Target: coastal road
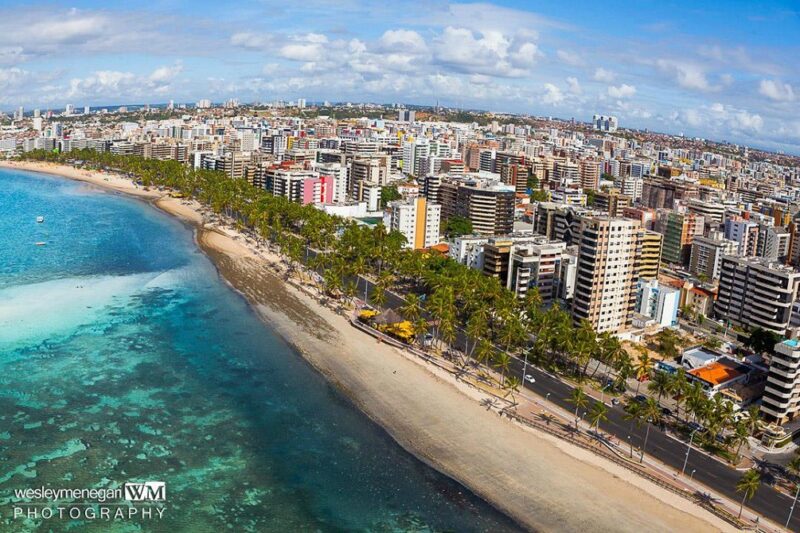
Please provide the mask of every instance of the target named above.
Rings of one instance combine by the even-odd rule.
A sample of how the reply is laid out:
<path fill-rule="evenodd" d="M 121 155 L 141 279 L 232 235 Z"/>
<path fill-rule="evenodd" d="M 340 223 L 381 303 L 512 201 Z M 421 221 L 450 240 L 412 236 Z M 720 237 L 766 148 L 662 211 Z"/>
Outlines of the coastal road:
<path fill-rule="evenodd" d="M 693 478 L 707 486 L 712 492 L 722 495 L 735 502 L 741 502 L 742 494 L 735 491 L 735 486 L 743 473 L 693 448 L 690 452 L 686 470 L 687 477 L 694 471 Z M 522 379 L 525 388 L 544 399 L 549 394 L 548 400 L 570 412 L 574 412 L 574 406 L 567 401 L 572 391 L 572 386 L 528 364 L 526 373 L 535 377 L 534 385 Z M 672 438 L 656 426 L 652 426 L 648 437 L 646 453 L 679 472 L 683 466 L 686 455 L 687 445 Z M 751 501 L 746 502 L 748 507 L 779 525 L 785 524 L 793 499 L 763 483 Z M 621 406 L 610 406 L 608 413 L 608 421 L 600 424 L 601 430 L 615 437 L 624 446 L 632 442 L 634 458 L 644 442 L 646 428 L 624 419 L 624 411 Z M 397 310 L 405 303 L 401 297 L 388 290 L 386 306 Z M 371 294 L 374 283 L 361 277 L 358 284 L 359 297 L 363 298 L 365 289 Z M 523 362 L 513 357 L 509 373 L 521 377 L 523 372 Z M 800 507 L 794 513 L 789 527 L 791 531 L 800 532 Z M 460 348 L 464 348 L 465 338 L 463 332 L 459 330 L 454 344 Z"/>
<path fill-rule="evenodd" d="M 743 472 L 737 471 L 693 448 L 690 452 L 686 470 L 687 477 L 695 469 L 694 478 L 714 491 L 736 502 L 741 501 L 742 494 L 735 491 L 735 486 Z M 674 440 L 656 426 L 651 426 L 646 452 L 680 473 L 686 456 L 686 444 Z M 780 525 L 785 523 L 793 500 L 763 483 L 753 499 L 746 503 L 748 507 Z M 601 430 L 614 436 L 627 448 L 628 436 L 634 448 L 633 453 L 634 457 L 638 456 L 637 449 L 643 445 L 646 430 L 646 426 L 637 427 L 635 423 L 624 419 L 624 411 L 621 406 L 610 406 L 608 414 L 609 421 L 600 424 Z M 574 412 L 574 406 L 567 400 L 573 388 L 557 379 L 528 365 L 527 374 L 534 375 L 535 384 L 525 383 L 525 388 L 538 395 L 544 397 L 549 393 L 549 401 L 570 412 Z M 790 531 L 800 531 L 800 509 L 796 509 L 790 524 Z M 515 360 L 511 370 L 520 376 L 524 367 L 521 361 Z"/>

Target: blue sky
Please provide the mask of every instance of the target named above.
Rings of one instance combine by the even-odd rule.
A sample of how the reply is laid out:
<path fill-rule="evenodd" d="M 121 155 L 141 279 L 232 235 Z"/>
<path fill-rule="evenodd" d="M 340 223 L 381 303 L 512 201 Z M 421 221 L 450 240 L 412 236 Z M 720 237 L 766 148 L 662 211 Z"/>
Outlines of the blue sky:
<path fill-rule="evenodd" d="M 0 108 L 24 107 L 59 108 L 70 102 L 76 106 L 236 98 L 244 101 L 305 98 L 309 100 L 399 102 L 448 105 L 588 120 L 594 112 L 616 114 L 623 125 L 711 138 L 800 153 L 800 4 L 796 1 L 585 1 L 484 2 L 327 0 L 214 2 L 210 1 L 84 2 L 39 4 L 0 0 Z"/>

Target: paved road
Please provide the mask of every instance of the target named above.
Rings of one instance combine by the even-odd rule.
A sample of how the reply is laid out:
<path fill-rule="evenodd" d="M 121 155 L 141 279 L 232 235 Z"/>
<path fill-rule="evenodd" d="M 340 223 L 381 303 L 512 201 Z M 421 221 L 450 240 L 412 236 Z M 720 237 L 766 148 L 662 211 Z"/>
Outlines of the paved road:
<path fill-rule="evenodd" d="M 687 476 L 695 469 L 694 478 L 701 482 L 713 490 L 735 501 L 741 501 L 741 494 L 735 491 L 735 486 L 742 473 L 692 449 L 689 455 L 686 471 Z M 650 430 L 646 452 L 677 471 L 681 469 L 684 463 L 687 445 L 677 442 L 653 425 Z M 781 525 L 785 523 L 792 502 L 790 498 L 763 484 L 752 500 L 746 503 L 751 509 Z M 571 392 L 571 387 L 541 371 L 528 366 L 527 373 L 533 375 L 536 382 L 532 384 L 526 382 L 524 387 L 543 397 L 550 393 L 549 400 L 569 411 L 574 412 L 574 406 L 566 400 Z M 622 443 L 627 443 L 629 435 L 634 448 L 634 457 L 637 457 L 637 450 L 643 443 L 646 430 L 645 426 L 639 427 L 623 418 L 624 412 L 621 406 L 612 406 L 608 413 L 609 421 L 599 424 L 602 430 L 613 435 Z M 800 531 L 800 509 L 796 509 L 789 528 L 793 531 Z M 513 370 L 519 376 L 522 372 L 522 362 L 514 360 Z"/>
<path fill-rule="evenodd" d="M 690 475 L 694 469 L 694 478 L 709 487 L 713 492 L 721 494 L 736 502 L 741 501 L 742 495 L 734 489 L 742 473 L 692 448 L 686 468 L 686 475 Z M 751 501 L 746 502 L 748 507 L 780 525 L 785 524 L 793 500 L 769 486 L 762 484 Z M 646 452 L 677 471 L 681 471 L 686 455 L 687 444 L 676 441 L 655 426 L 650 429 Z M 608 413 L 608 421 L 600 424 L 601 430 L 614 436 L 622 443 L 632 442 L 634 449 L 634 458 L 645 440 L 646 426 L 637 427 L 635 423 L 625 420 L 622 406 L 612 406 Z M 572 389 L 569 385 L 529 365 L 526 372 L 534 376 L 535 384 L 524 382 L 524 387 L 543 397 L 550 393 L 549 400 L 568 411 L 574 412 L 574 406 L 567 401 Z M 387 306 L 396 309 L 403 305 L 404 300 L 391 292 L 387 292 Z M 790 530 L 800 532 L 800 507 L 797 507 L 790 523 Z M 522 377 L 523 361 L 513 358 L 510 373 Z M 373 283 L 362 278 L 359 282 L 359 297 L 364 298 L 365 285 L 371 295 Z M 454 344 L 458 347 L 463 347 L 465 338 L 463 332 L 459 331 Z"/>

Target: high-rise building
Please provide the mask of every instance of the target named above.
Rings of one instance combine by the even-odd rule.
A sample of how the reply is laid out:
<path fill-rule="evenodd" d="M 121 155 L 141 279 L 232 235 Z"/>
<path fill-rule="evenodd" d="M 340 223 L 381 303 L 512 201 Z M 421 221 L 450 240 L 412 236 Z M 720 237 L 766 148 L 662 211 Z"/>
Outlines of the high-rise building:
<path fill-rule="evenodd" d="M 761 405 L 761 415 L 767 421 L 782 425 L 795 419 L 800 411 L 800 342 L 796 339 L 789 339 L 776 344 L 770 360 L 769 371 Z"/>
<path fill-rule="evenodd" d="M 738 243 L 725 238 L 718 232 L 712 232 L 708 237 L 696 236 L 692 241 L 689 267 L 689 271 L 696 276 L 704 276 L 709 280 L 719 279 L 722 259 L 726 255 L 736 255 L 738 251 Z"/>
<path fill-rule="evenodd" d="M 576 280 L 572 308 L 572 316 L 576 323 L 587 319 L 597 332 L 621 333 L 629 329 L 636 301 L 637 276 L 637 256 L 640 252 L 640 225 L 636 220 L 603 216 L 582 217 L 578 243 L 579 251 Z"/>
<path fill-rule="evenodd" d="M 211 107 L 211 101 L 208 99 L 201 99 L 196 103 L 196 107 L 199 109 L 206 109 Z"/>
<path fill-rule="evenodd" d="M 738 252 L 740 256 L 755 256 L 757 252 L 759 233 L 759 226 L 756 222 L 738 217 L 735 217 L 725 220 L 724 229 L 724 237 L 738 243 Z"/>
<path fill-rule="evenodd" d="M 398 122 L 415 122 L 415 111 L 407 109 L 400 109 L 398 112 Z"/>
<path fill-rule="evenodd" d="M 387 209 L 387 215 L 389 219 L 387 226 L 391 229 L 400 232 L 406 239 L 406 247 L 412 249 L 419 249 L 431 247 L 439 242 L 441 206 L 427 202 L 425 198 L 419 197 L 412 200 L 391 202 Z"/>
<path fill-rule="evenodd" d="M 691 245 L 695 237 L 703 234 L 704 224 L 704 218 L 693 213 L 683 213 L 669 212 L 661 223 L 664 236 L 664 241 L 662 255 L 663 260 L 668 263 L 685 265 L 689 262 L 691 250 Z"/>
<path fill-rule="evenodd" d="M 446 213 L 470 219 L 474 233 L 493 235 L 504 235 L 512 232 L 515 206 L 515 193 L 512 187 L 498 185 L 480 186 L 476 184 L 465 184 L 443 183 L 439 191 L 439 197 L 442 203 L 443 218 Z M 456 194 L 447 194 L 451 192 L 454 185 Z"/>
<path fill-rule="evenodd" d="M 618 120 L 616 116 L 611 116 L 599 115 L 595 114 L 592 121 L 593 123 L 593 128 L 596 130 L 606 132 L 613 132 L 617 131 L 618 127 Z"/>
<path fill-rule="evenodd" d="M 749 257 L 723 256 L 721 265 L 718 298 L 714 306 L 714 312 L 720 318 L 743 327 L 754 328 L 758 327 L 784 335 L 790 324 L 793 304 L 797 297 L 800 274 L 791 267 L 761 258 Z"/>
<path fill-rule="evenodd" d="M 600 174 L 600 162 L 590 158 L 588 159 L 584 159 L 579 162 L 580 187 L 583 189 L 596 190 L 599 188 Z"/>
<path fill-rule="evenodd" d="M 707 225 L 718 225 L 723 222 L 725 211 L 725 206 L 719 202 L 711 201 L 704 201 L 697 199 L 690 199 L 687 205 L 688 211 L 694 213 L 703 217 Z"/>
<path fill-rule="evenodd" d="M 641 279 L 657 279 L 660 269 L 663 241 L 663 236 L 659 233 L 652 231 L 641 229 L 640 242 L 641 240 L 641 251 L 638 261 L 638 277 Z"/>
<path fill-rule="evenodd" d="M 598 191 L 594 193 L 594 203 L 593 207 L 597 210 L 602 211 L 613 217 L 622 217 L 624 208 L 631 206 L 632 202 L 631 197 L 621 194 L 618 189 L 611 189 L 606 191 Z"/>

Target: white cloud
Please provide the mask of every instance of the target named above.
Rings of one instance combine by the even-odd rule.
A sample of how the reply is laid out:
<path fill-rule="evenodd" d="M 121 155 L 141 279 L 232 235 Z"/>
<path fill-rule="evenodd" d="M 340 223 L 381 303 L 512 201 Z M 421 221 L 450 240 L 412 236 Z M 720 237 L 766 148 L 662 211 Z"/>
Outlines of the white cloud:
<path fill-rule="evenodd" d="M 632 97 L 636 92 L 636 87 L 631 85 L 625 84 L 624 83 L 618 86 L 609 86 L 607 91 L 609 96 L 613 98 L 617 98 L 622 99 Z"/>
<path fill-rule="evenodd" d="M 148 79 L 151 83 L 160 84 L 168 83 L 183 71 L 183 66 L 179 62 L 171 66 L 163 66 L 156 69 L 149 75 Z"/>
<path fill-rule="evenodd" d="M 282 47 L 279 50 L 280 55 L 285 58 L 293 61 L 310 62 L 320 59 L 323 53 L 323 48 L 321 44 L 317 43 L 297 43 L 295 44 L 289 44 Z"/>
<path fill-rule="evenodd" d="M 388 30 L 383 34 L 379 40 L 379 45 L 386 49 L 393 49 L 400 48 L 402 53 L 417 54 L 421 54 L 427 52 L 428 47 L 425 41 L 421 35 L 415 31 L 402 29 Z"/>
<path fill-rule="evenodd" d="M 568 91 L 574 95 L 579 95 L 583 93 L 582 88 L 577 78 L 573 77 L 567 77 L 566 79 L 568 86 Z"/>
<path fill-rule="evenodd" d="M 139 76 L 131 72 L 108 70 L 102 70 L 96 71 L 83 78 L 72 78 L 69 83 L 64 95 L 68 98 L 78 98 L 92 100 L 100 98 L 117 98 L 123 100 L 130 98 L 139 98 L 154 94 L 162 95 L 168 93 L 171 89 L 171 84 L 179 74 L 183 71 L 183 67 L 179 62 L 171 66 L 160 66 L 147 75 Z"/>
<path fill-rule="evenodd" d="M 659 69 L 677 81 L 682 88 L 703 91 L 715 90 L 719 87 L 713 87 L 709 82 L 703 68 L 696 64 L 688 62 L 663 59 L 659 59 L 656 64 Z"/>
<path fill-rule="evenodd" d="M 510 38 L 503 33 L 492 31 L 477 33 L 465 28 L 446 27 L 435 40 L 434 55 L 435 62 L 462 73 L 491 75 L 501 77 L 521 77 L 527 75 L 541 54 L 536 44 L 524 38 Z"/>
<path fill-rule="evenodd" d="M 794 90 L 791 85 L 774 80 L 761 79 L 759 86 L 759 93 L 764 96 L 772 100 L 782 102 L 792 102 L 795 98 Z"/>
<path fill-rule="evenodd" d="M 555 53 L 560 60 L 568 65 L 575 66 L 583 66 L 584 64 L 583 58 L 577 53 L 561 49 L 560 49 Z"/>
<path fill-rule="evenodd" d="M 238 32 L 231 36 L 230 41 L 232 45 L 244 48 L 256 50 L 267 48 L 269 46 L 273 43 L 273 39 L 269 35 L 262 33 Z"/>
<path fill-rule="evenodd" d="M 601 67 L 596 68 L 594 73 L 593 78 L 596 81 L 605 83 L 609 83 L 614 81 L 616 77 L 615 73 L 611 71 Z"/>
<path fill-rule="evenodd" d="M 565 98 L 561 90 L 555 85 L 551 83 L 545 83 L 544 86 L 545 92 L 541 99 L 542 103 L 549 105 L 555 105 L 563 102 Z"/>

